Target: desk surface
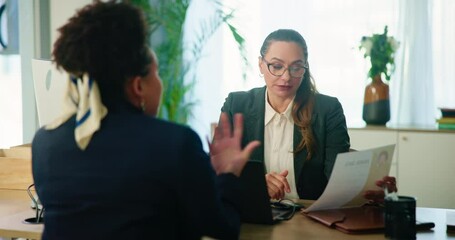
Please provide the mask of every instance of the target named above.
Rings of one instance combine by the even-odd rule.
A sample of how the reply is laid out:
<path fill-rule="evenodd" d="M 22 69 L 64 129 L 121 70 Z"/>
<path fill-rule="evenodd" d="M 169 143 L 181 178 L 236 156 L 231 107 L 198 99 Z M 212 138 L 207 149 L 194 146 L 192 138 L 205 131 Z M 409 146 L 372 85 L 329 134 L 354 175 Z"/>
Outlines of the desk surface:
<path fill-rule="evenodd" d="M 255 239 L 290 239 L 342 239 L 384 239 L 384 234 L 368 234 L 356 235 L 346 234 L 327 227 L 318 222 L 314 221 L 299 213 L 297 213 L 291 220 L 272 225 L 242 224 L 241 230 L 240 239 L 244 240 Z M 25 224 L 22 221 L 27 218 L 34 217 L 34 212 L 30 207 L 30 200 L 25 190 L 0 190 L 0 237 L 15 238 L 40 239 L 44 226 L 41 224 L 37 225 Z M 432 221 L 437 225 L 432 231 L 422 232 L 418 232 L 417 239 L 455 239 L 455 234 L 450 234 L 446 233 L 446 209 L 422 208 L 417 208 L 417 219 L 423 221 Z"/>
<path fill-rule="evenodd" d="M 360 234 L 356 235 L 350 234 L 346 234 L 334 229 L 332 229 L 299 213 L 297 213 L 291 220 L 282 222 L 272 226 L 251 224 L 243 224 L 241 229 L 240 240 L 261 239 L 267 240 L 280 239 L 287 239 L 291 240 L 296 239 L 335 239 L 339 240 L 350 239 L 385 239 L 385 238 L 383 233 L 371 234 Z M 416 218 L 421 221 L 430 221 L 435 223 L 435 228 L 430 231 L 420 232 L 417 233 L 417 239 L 455 239 L 455 233 L 446 233 L 446 209 L 426 208 L 417 208 L 416 213 Z"/>
<path fill-rule="evenodd" d="M 25 218 L 35 217 L 35 211 L 30 208 L 31 200 L 25 190 L 0 190 L 0 237 L 13 238 L 41 239 L 41 234 L 43 230 L 43 224 L 33 225 L 35 224 L 27 224 L 22 222 Z"/>

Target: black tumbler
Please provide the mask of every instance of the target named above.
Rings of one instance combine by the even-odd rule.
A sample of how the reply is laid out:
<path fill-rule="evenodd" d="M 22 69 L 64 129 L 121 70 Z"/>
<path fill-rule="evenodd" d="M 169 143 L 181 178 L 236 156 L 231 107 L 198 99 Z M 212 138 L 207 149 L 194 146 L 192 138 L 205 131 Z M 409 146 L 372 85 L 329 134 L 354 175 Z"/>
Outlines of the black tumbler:
<path fill-rule="evenodd" d="M 385 237 L 392 239 L 416 239 L 416 200 L 414 197 L 402 196 L 398 196 L 398 200 L 394 200 L 390 198 L 386 198 L 385 201 L 384 221 L 385 223 Z"/>

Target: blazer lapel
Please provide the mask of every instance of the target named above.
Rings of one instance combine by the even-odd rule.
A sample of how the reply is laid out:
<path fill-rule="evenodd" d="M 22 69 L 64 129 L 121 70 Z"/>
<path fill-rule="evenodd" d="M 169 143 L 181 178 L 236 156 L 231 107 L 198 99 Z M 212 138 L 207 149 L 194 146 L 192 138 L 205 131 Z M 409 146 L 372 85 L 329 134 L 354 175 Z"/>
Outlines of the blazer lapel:
<path fill-rule="evenodd" d="M 265 86 L 259 91 L 257 92 L 253 99 L 253 103 L 250 105 L 251 109 L 248 113 L 248 115 L 244 117 L 244 132 L 246 135 L 243 139 L 258 140 L 261 142 L 261 145 L 254 150 L 250 158 L 255 160 L 264 161 L 264 130 L 265 108 Z"/>

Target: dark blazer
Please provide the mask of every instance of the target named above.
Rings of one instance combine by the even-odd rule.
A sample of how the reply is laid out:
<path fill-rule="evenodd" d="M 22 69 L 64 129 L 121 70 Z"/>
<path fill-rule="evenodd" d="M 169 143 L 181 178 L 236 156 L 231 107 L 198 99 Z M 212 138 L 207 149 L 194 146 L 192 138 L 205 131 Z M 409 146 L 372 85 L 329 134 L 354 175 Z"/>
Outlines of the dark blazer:
<path fill-rule="evenodd" d="M 111 110 L 102 122 L 101 129 L 94 134 L 90 143 L 85 151 L 81 151 L 77 146 L 74 139 L 74 117 L 53 131 L 41 129 L 36 133 L 32 145 L 32 159 L 33 175 L 38 195 L 45 209 L 45 224 L 43 239 L 198 239 L 204 235 L 222 239 L 238 239 L 240 225 L 238 196 L 240 191 L 239 179 L 231 174 L 224 174 L 217 177 L 210 163 L 209 157 L 204 151 L 200 140 L 196 133 L 188 128 L 146 116 L 128 104 L 119 108 Z"/>
<path fill-rule="evenodd" d="M 298 194 L 301 199 L 315 199 L 319 198 L 326 186 L 331 174 L 337 153 L 349 151 L 350 141 L 347 129 L 346 122 L 342 107 L 340 103 L 336 98 L 320 94 L 316 94 L 311 124 L 316 143 L 316 151 L 310 160 L 305 160 L 307 156 L 306 148 L 295 155 L 294 160 L 295 180 Z M 265 92 L 266 86 L 261 88 L 255 88 L 246 92 L 234 92 L 229 94 L 221 110 L 229 114 L 231 121 L 234 113 L 244 113 L 244 130 L 242 144 L 244 145 L 253 140 L 264 141 L 265 96 Z M 264 161 L 264 148 L 262 144 L 252 154 L 251 159 Z M 297 126 L 294 125 L 294 130 L 293 141 L 295 150 L 302 137 L 302 136 Z"/>

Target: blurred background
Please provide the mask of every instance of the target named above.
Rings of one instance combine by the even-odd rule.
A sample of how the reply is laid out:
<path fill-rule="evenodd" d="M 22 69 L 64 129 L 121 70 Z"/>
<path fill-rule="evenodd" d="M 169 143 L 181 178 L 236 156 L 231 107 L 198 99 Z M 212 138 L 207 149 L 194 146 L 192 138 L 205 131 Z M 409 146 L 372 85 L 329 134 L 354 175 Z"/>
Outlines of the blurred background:
<path fill-rule="evenodd" d="M 364 89 L 368 81 L 367 75 L 369 63 L 358 48 L 362 37 L 383 32 L 384 26 L 388 25 L 389 35 L 401 42 L 396 57 L 396 70 L 390 81 L 391 119 L 387 125 L 404 125 L 432 126 L 440 116 L 439 107 L 455 108 L 455 19 L 455 0 L 423 0 L 419 1 L 403 0 L 365 0 L 361 1 L 345 0 L 284 0 L 280 1 L 262 0 L 225 0 L 221 2 L 224 9 L 234 10 L 233 17 L 230 22 L 244 39 L 246 58 L 249 64 L 246 69 L 229 28 L 225 25 L 218 28 L 202 48 L 199 63 L 191 68 L 194 74 L 194 86 L 185 97 L 186 101 L 194 102 L 187 124 L 198 132 L 203 140 L 210 135 L 210 124 L 218 121 L 220 109 L 229 92 L 245 90 L 265 85 L 263 79 L 259 76 L 258 63 L 259 49 L 264 38 L 271 32 L 280 28 L 291 28 L 300 32 L 306 40 L 309 48 L 309 64 L 319 92 L 339 98 L 343 106 L 349 127 L 363 126 L 362 113 Z M 86 0 L 36 0 L 32 1 L 0 0 L 0 6 L 7 5 L 0 18 L 1 38 L 8 47 L 0 46 L 0 148 L 29 143 L 38 127 L 31 69 L 31 58 L 49 59 L 52 44 L 57 36 L 56 30 L 79 8 L 92 1 Z M 209 0 L 191 0 L 185 20 L 184 33 L 184 48 L 201 34 L 201 21 L 208 18 L 218 6 Z M 159 0 L 151 0 L 151 4 L 159 4 Z"/>

